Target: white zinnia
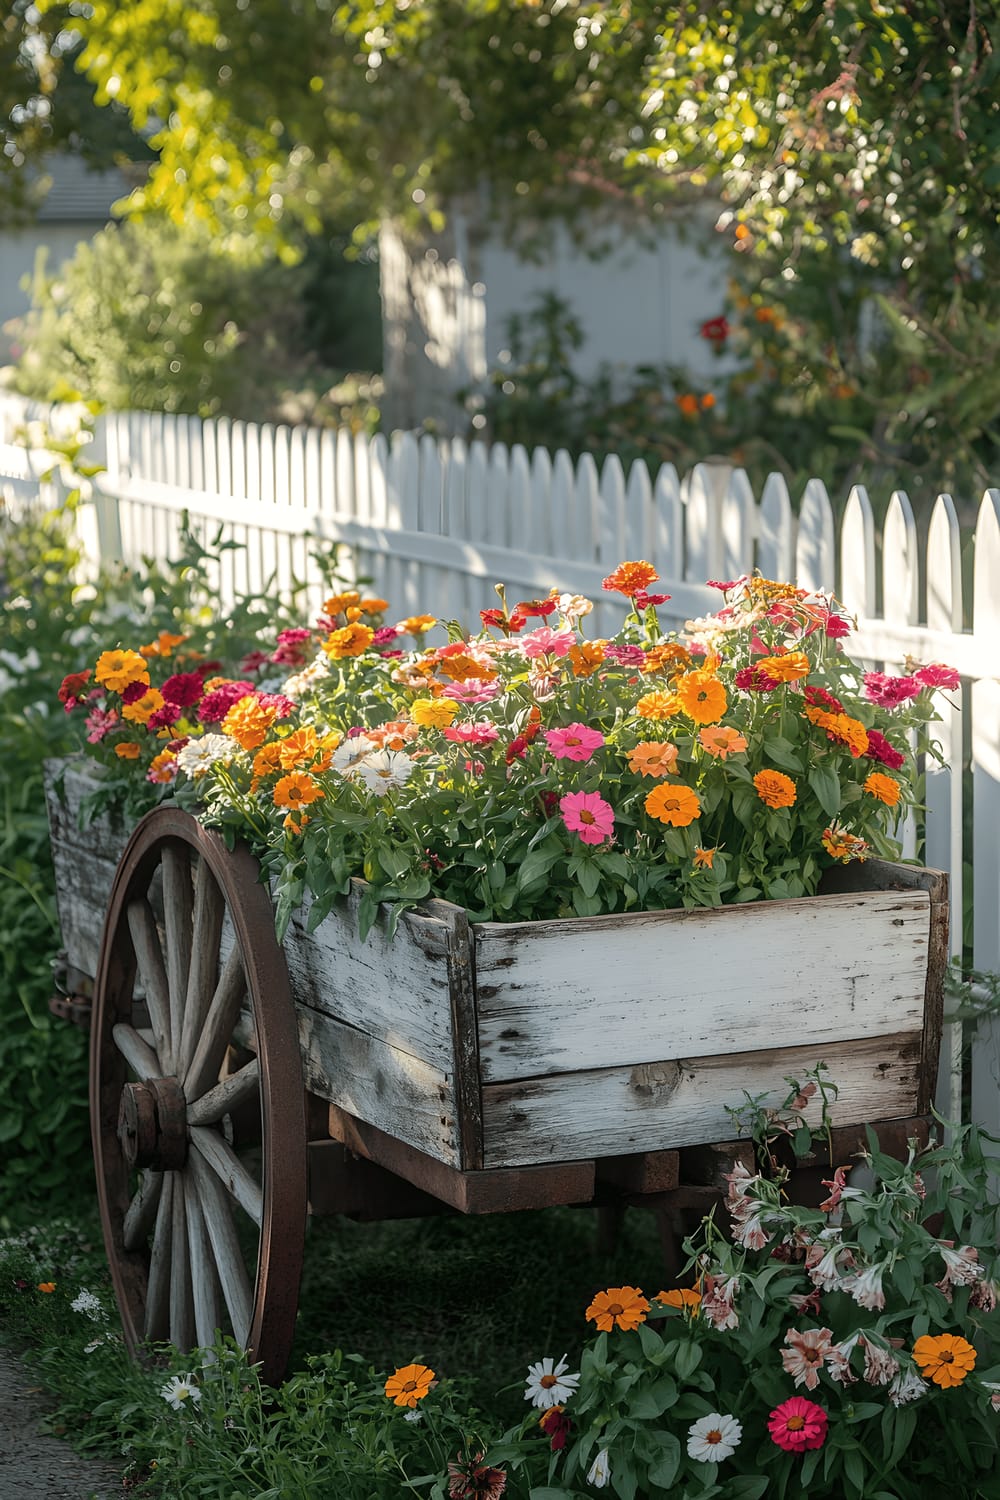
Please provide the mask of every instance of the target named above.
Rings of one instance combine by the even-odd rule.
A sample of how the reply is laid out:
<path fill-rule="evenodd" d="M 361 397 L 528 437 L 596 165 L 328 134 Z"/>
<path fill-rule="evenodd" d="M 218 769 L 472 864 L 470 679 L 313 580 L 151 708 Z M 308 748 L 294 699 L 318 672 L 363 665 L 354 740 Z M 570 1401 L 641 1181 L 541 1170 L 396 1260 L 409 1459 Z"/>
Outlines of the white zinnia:
<path fill-rule="evenodd" d="M 85 1287 L 70 1304 L 72 1310 L 88 1316 L 94 1320 L 101 1320 L 104 1316 L 104 1311 L 99 1298 Z"/>
<path fill-rule="evenodd" d="M 586 1477 L 587 1482 L 596 1488 L 603 1488 L 609 1483 L 611 1472 L 610 1460 L 607 1450 L 601 1450 L 597 1455 Z"/>
<path fill-rule="evenodd" d="M 191 739 L 177 753 L 178 770 L 192 778 L 202 775 L 218 762 L 229 763 L 237 752 L 237 746 L 228 736 L 210 733 Z"/>
<path fill-rule="evenodd" d="M 534 1406 L 544 1409 L 565 1403 L 574 1393 L 581 1377 L 578 1373 L 567 1373 L 568 1357 L 565 1353 L 556 1365 L 550 1356 L 529 1367 L 524 1399 L 531 1401 Z"/>
<path fill-rule="evenodd" d="M 361 761 L 379 747 L 365 735 L 358 735 L 344 739 L 334 752 L 331 763 L 331 769 L 345 776 L 355 771 Z"/>
<path fill-rule="evenodd" d="M 201 1392 L 194 1383 L 193 1378 L 189 1373 L 181 1376 L 174 1375 L 160 1388 L 159 1393 L 175 1410 L 179 1410 L 188 1402 L 194 1405 L 199 1405 L 201 1398 Z"/>
<path fill-rule="evenodd" d="M 729 1457 L 734 1453 L 742 1438 L 742 1425 L 730 1414 L 710 1413 L 695 1422 L 689 1429 L 687 1441 L 687 1450 L 690 1457 L 699 1462 L 718 1462 Z"/>
<path fill-rule="evenodd" d="M 284 695 L 296 701 L 313 689 L 317 682 L 330 676 L 329 662 L 323 654 L 298 672 L 286 678 L 279 689 Z"/>
<path fill-rule="evenodd" d="M 381 749 L 368 755 L 357 764 L 356 773 L 368 791 L 380 796 L 404 785 L 413 771 L 414 763 L 404 752 Z"/>
<path fill-rule="evenodd" d="M 928 1384 L 912 1370 L 905 1370 L 898 1373 L 891 1382 L 889 1389 L 889 1400 L 893 1406 L 898 1407 L 918 1399 L 929 1389 Z"/>

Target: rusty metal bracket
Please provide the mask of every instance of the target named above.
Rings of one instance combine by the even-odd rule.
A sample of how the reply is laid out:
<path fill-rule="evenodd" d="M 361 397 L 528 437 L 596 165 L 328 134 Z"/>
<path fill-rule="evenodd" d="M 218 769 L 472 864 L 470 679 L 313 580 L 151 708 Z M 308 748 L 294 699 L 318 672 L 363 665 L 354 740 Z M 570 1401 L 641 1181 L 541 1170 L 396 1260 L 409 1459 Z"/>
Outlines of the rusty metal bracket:
<path fill-rule="evenodd" d="M 90 997 L 76 994 L 69 995 L 57 994 L 51 997 L 48 1003 L 50 1014 L 86 1029 L 90 1027 L 92 1004 Z"/>

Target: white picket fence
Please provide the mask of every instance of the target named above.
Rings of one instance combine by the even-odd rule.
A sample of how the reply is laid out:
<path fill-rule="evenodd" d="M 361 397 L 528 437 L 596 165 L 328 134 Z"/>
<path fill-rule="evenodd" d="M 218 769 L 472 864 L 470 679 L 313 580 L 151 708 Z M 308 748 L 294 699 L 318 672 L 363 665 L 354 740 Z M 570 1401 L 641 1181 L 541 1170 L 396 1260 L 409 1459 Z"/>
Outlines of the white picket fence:
<path fill-rule="evenodd" d="M 545 594 L 553 585 L 597 599 L 596 630 L 613 630 L 616 606 L 600 581 L 623 558 L 647 558 L 659 566 L 673 621 L 696 617 L 719 603 L 705 579 L 734 577 L 756 566 L 767 576 L 835 592 L 859 622 L 851 649 L 872 665 L 901 670 L 907 656 L 954 665 L 964 678 L 937 733 L 946 763 L 927 765 L 926 814 L 903 828 L 904 852 L 950 872 L 953 951 L 960 951 L 964 919 L 977 969 L 1000 970 L 1000 489 L 984 494 L 974 534 L 963 536 L 949 495 L 937 499 L 923 548 L 910 502 L 902 491 L 893 495 L 879 535 L 865 490 L 853 488 L 839 523 L 822 480 L 809 480 L 796 515 L 782 477 L 772 473 L 757 498 L 743 470 L 700 465 L 682 480 L 669 464 L 652 476 L 641 462 L 626 471 L 614 456 L 599 467 L 586 455 L 574 463 L 566 453 L 392 434 L 368 439 L 348 433 L 141 412 L 99 418 L 86 459 L 104 466 L 82 518 L 85 541 L 104 560 L 175 556 L 182 513 L 206 545 L 217 535 L 244 545 L 218 555 L 224 597 L 309 584 L 311 606 L 319 603 L 322 579 L 311 552 L 318 542 L 346 542 L 355 575 L 368 575 L 399 616 L 426 611 L 476 625 L 478 610 L 496 604 L 493 583 L 505 582 L 511 601 Z M 77 416 L 0 394 L 0 493 L 11 503 L 36 497 L 50 458 L 24 439 L 26 422 L 74 423 Z M 971 1118 L 1000 1136 L 1000 1023 L 981 1020 L 971 1047 Z M 963 1086 L 963 1028 L 953 1025 L 946 1036 L 938 1104 L 945 1116 L 958 1118 Z M 963 579 L 963 547 L 972 553 L 971 589 Z M 48 502 L 58 498 L 61 480 L 50 480 Z"/>

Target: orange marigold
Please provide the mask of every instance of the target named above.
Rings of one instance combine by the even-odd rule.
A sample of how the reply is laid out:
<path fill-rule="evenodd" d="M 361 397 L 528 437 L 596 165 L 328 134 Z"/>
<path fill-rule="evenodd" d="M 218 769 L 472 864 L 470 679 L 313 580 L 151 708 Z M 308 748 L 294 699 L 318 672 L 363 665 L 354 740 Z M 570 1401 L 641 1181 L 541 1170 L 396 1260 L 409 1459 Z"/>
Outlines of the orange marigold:
<path fill-rule="evenodd" d="M 132 722 L 145 725 L 153 713 L 163 707 L 164 701 L 161 693 L 156 689 L 151 687 L 139 698 L 129 703 L 123 704 L 121 711 L 122 719 Z"/>
<path fill-rule="evenodd" d="M 669 742 L 643 741 L 638 744 L 628 753 L 629 769 L 645 777 L 659 778 L 674 772 L 678 761 L 678 748 Z"/>
<path fill-rule="evenodd" d="M 374 638 L 374 631 L 368 626 L 362 624 L 354 623 L 333 631 L 322 644 L 323 651 L 332 659 L 337 660 L 361 655 L 371 643 Z"/>
<path fill-rule="evenodd" d="M 574 675 L 578 677 L 590 677 L 604 660 L 604 646 L 602 642 L 596 641 L 584 641 L 579 644 L 570 647 L 568 655 Z"/>
<path fill-rule="evenodd" d="M 678 679 L 675 685 L 676 697 L 681 710 L 697 724 L 715 724 L 727 710 L 728 702 L 725 687 L 713 673 L 703 670 L 697 670 L 685 674 Z"/>
<path fill-rule="evenodd" d="M 417 636 L 425 634 L 437 624 L 437 618 L 429 614 L 424 614 L 409 617 L 400 623 L 403 632 Z"/>
<path fill-rule="evenodd" d="M 329 616 L 335 616 L 343 612 L 348 608 L 359 605 L 361 596 L 357 591 L 349 591 L 332 596 L 325 601 L 322 607 L 323 613 Z"/>
<path fill-rule="evenodd" d="M 771 679 L 778 682 L 794 682 L 807 676 L 810 670 L 809 658 L 803 651 L 794 651 L 760 658 L 754 664 Z"/>
<path fill-rule="evenodd" d="M 747 739 L 734 728 L 718 725 L 710 725 L 701 729 L 698 734 L 698 740 L 703 749 L 714 758 L 724 759 L 733 753 L 741 752 L 747 748 Z"/>
<path fill-rule="evenodd" d="M 778 771 L 762 770 L 752 778 L 759 798 L 768 806 L 775 809 L 792 806 L 796 802 L 797 792 L 795 782 L 788 776 Z"/>
<path fill-rule="evenodd" d="M 274 746 L 281 769 L 290 771 L 302 766 L 310 765 L 321 756 L 323 749 L 315 730 L 312 726 L 303 726 L 288 735 Z"/>
<path fill-rule="evenodd" d="M 650 1304 L 638 1288 L 631 1286 L 613 1287 L 597 1293 L 586 1311 L 586 1319 L 594 1321 L 599 1331 L 609 1331 L 616 1327 L 626 1330 L 633 1330 L 645 1321 Z"/>
<path fill-rule="evenodd" d="M 380 614 L 387 610 L 389 606 L 388 601 L 380 598 L 362 598 L 359 602 L 357 607 L 364 613 L 369 614 Z"/>
<path fill-rule="evenodd" d="M 95 667 L 95 677 L 98 683 L 115 693 L 122 693 L 126 687 L 135 682 L 150 683 L 149 675 L 145 660 L 137 652 L 118 649 L 104 652 L 100 655 Z"/>
<path fill-rule="evenodd" d="M 702 1299 L 700 1292 L 692 1288 L 683 1288 L 667 1291 L 661 1291 L 654 1300 L 663 1305 L 677 1308 L 684 1311 L 690 1311 L 692 1316 L 697 1315 Z"/>
<path fill-rule="evenodd" d="M 412 703 L 411 712 L 414 723 L 424 727 L 444 728 L 452 723 L 458 712 L 458 705 L 453 699 L 444 699 L 418 698 Z"/>
<path fill-rule="evenodd" d="M 659 578 L 659 574 L 652 564 L 645 561 L 631 561 L 622 563 L 609 575 L 603 579 L 602 586 L 605 590 L 620 592 L 629 597 L 646 590 L 650 584 Z"/>
<path fill-rule="evenodd" d="M 167 749 L 154 756 L 147 774 L 147 779 L 154 784 L 169 784 L 175 779 L 177 772 L 177 764 L 176 755 Z"/>
<path fill-rule="evenodd" d="M 913 1350 L 913 1356 L 923 1375 L 942 1388 L 948 1388 L 960 1385 L 975 1367 L 977 1356 L 975 1348 L 961 1336 L 943 1334 L 939 1335 L 924 1335 L 916 1340 Z"/>
<path fill-rule="evenodd" d="M 396 1406 L 414 1408 L 417 1402 L 425 1397 L 435 1379 L 434 1371 L 428 1367 L 420 1364 L 410 1364 L 399 1368 L 385 1381 L 384 1393 Z"/>
<path fill-rule="evenodd" d="M 273 801 L 275 806 L 297 809 L 308 805 L 325 796 L 324 792 L 311 777 L 302 773 L 294 772 L 280 778 L 273 791 Z"/>
<path fill-rule="evenodd" d="M 160 631 L 157 640 L 149 644 L 139 647 L 140 653 L 144 658 L 153 657 L 170 658 L 176 648 L 188 639 L 187 635 L 181 634 L 172 634 L 166 631 Z"/>
<path fill-rule="evenodd" d="M 684 828 L 700 817 L 701 803 L 696 793 L 687 786 L 662 783 L 650 790 L 645 799 L 645 810 L 650 816 L 667 825 Z"/>
<path fill-rule="evenodd" d="M 133 760 L 138 758 L 141 752 L 141 746 L 136 742 L 120 742 L 114 746 L 116 756 L 124 760 Z"/>
<path fill-rule="evenodd" d="M 263 746 L 257 752 L 252 763 L 252 777 L 250 789 L 252 793 L 258 790 L 263 780 L 270 776 L 278 773 L 282 768 L 280 757 L 280 743 L 273 742 Z"/>
<path fill-rule="evenodd" d="M 265 705 L 253 694 L 248 694 L 230 706 L 220 725 L 223 733 L 234 739 L 246 751 L 254 750 L 263 743 L 276 716 L 276 709 Z"/>
<path fill-rule="evenodd" d="M 641 671 L 648 674 L 664 670 L 669 676 L 675 676 L 682 672 L 690 670 L 693 664 L 693 659 L 685 648 L 674 642 L 661 642 L 647 649 L 645 662 L 641 666 Z"/>
<path fill-rule="evenodd" d="M 462 653 L 441 660 L 438 664 L 438 672 L 458 683 L 469 681 L 493 681 L 497 675 L 496 671 L 475 660 L 472 656 Z"/>
<path fill-rule="evenodd" d="M 661 721 L 673 717 L 679 710 L 679 704 L 675 696 L 661 691 L 655 691 L 641 697 L 636 704 L 636 712 L 640 717 L 655 721 Z"/>
<path fill-rule="evenodd" d="M 900 800 L 901 790 L 899 783 L 892 778 L 882 773 L 874 772 L 868 776 L 863 784 L 864 791 L 889 807 L 895 807 Z"/>
<path fill-rule="evenodd" d="M 806 718 L 815 725 L 825 730 L 832 741 L 843 745 L 850 750 L 852 757 L 856 758 L 865 753 L 868 747 L 868 733 L 864 726 L 857 720 L 843 713 L 832 713 L 817 707 L 807 707 L 804 711 Z"/>

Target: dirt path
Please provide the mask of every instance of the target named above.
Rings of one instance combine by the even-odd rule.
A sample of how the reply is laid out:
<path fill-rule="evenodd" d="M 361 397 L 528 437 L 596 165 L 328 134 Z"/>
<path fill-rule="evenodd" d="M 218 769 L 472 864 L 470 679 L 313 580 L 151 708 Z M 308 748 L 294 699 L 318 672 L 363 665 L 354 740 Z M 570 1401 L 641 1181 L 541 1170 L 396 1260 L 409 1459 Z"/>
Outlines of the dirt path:
<path fill-rule="evenodd" d="M 10 1352 L 0 1348 L 0 1500 L 98 1500 L 109 1500 L 122 1494 L 120 1472 L 100 1461 L 81 1457 L 67 1443 L 39 1431 L 39 1422 L 48 1410 L 44 1394 L 39 1391 L 30 1371 Z"/>

